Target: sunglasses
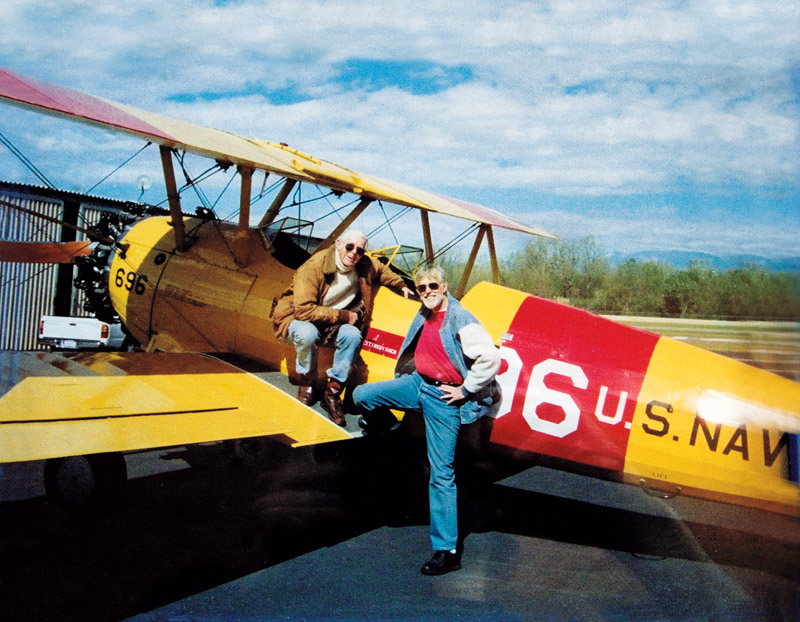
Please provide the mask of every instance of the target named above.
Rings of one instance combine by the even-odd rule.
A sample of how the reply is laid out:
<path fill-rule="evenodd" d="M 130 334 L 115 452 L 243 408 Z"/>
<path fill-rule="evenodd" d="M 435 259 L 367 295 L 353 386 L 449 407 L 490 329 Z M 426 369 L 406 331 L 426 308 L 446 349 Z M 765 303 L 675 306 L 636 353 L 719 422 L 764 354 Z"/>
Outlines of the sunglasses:
<path fill-rule="evenodd" d="M 365 253 L 365 248 L 356 246 L 354 243 L 347 243 L 344 247 L 346 251 L 347 252 L 351 252 L 355 249 L 357 254 L 362 257 Z"/>
<path fill-rule="evenodd" d="M 437 291 L 440 287 L 440 283 L 434 282 L 426 284 L 422 284 L 416 285 L 416 289 L 419 294 L 424 294 L 427 288 L 431 291 Z"/>

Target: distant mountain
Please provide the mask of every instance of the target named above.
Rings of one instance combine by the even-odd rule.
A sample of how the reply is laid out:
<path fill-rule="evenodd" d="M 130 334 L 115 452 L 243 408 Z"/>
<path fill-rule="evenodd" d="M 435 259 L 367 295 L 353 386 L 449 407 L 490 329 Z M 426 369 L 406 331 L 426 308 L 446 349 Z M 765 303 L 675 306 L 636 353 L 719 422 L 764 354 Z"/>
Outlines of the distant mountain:
<path fill-rule="evenodd" d="M 689 263 L 693 261 L 699 261 L 704 262 L 712 268 L 719 271 L 739 268 L 755 264 L 768 271 L 800 272 L 800 257 L 770 258 L 747 254 L 743 254 L 719 256 L 701 252 L 679 251 L 641 251 L 632 254 L 613 253 L 608 256 L 609 261 L 616 266 L 630 259 L 643 262 L 652 261 L 671 264 L 673 267 L 681 269 L 688 267 Z"/>

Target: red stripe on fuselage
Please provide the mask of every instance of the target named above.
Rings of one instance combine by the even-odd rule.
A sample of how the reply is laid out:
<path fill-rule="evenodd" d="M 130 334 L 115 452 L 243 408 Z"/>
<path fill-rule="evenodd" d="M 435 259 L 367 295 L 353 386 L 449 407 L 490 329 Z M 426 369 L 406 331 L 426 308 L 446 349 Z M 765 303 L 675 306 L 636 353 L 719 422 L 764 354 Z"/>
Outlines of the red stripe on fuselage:
<path fill-rule="evenodd" d="M 0 96 L 14 102 L 44 109 L 56 113 L 77 117 L 102 124 L 114 126 L 120 129 L 151 136 L 156 139 L 174 141 L 175 139 L 155 127 L 103 100 L 74 90 L 19 75 L 4 69 L 0 69 Z"/>
<path fill-rule="evenodd" d="M 497 378 L 503 383 L 504 395 L 501 410 L 493 428 L 492 441 L 507 446 L 603 468 L 622 470 L 635 407 L 649 362 L 658 339 L 657 335 L 622 325 L 578 309 L 531 296 L 525 300 L 514 317 L 503 345 L 504 373 Z M 514 387 L 512 402 L 508 394 L 510 387 Z"/>

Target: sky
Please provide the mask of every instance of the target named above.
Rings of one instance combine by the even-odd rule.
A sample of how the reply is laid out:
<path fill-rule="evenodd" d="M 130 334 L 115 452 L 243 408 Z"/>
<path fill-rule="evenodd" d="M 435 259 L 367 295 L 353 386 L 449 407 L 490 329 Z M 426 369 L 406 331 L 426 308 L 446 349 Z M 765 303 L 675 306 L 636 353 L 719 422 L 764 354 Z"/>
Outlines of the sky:
<path fill-rule="evenodd" d="M 523 1 L 473 0 L 446 2 L 326 0 L 256 1 L 130 0 L 122 4 L 77 0 L 0 0 L 3 36 L 0 40 L 0 65 L 15 72 L 181 119 L 291 146 L 352 169 L 488 206 L 571 242 L 591 235 L 605 252 L 681 250 L 723 255 L 747 253 L 773 258 L 800 256 L 800 4 L 796 0 L 576 1 Z M 0 131 L 58 186 L 85 192 L 142 146 L 134 140 L 2 105 Z M 163 198 L 156 152 L 138 156 L 93 191 L 100 195 L 157 202 Z M 0 144 L 0 179 L 35 183 L 35 177 Z M 519 249 L 526 239 L 501 233 L 500 256 Z M 413 242 L 419 226 L 416 218 L 397 228 Z M 450 222 L 435 226 L 434 235 L 448 235 L 457 227 Z M 155 180 L 142 195 L 137 181 L 143 174 Z"/>

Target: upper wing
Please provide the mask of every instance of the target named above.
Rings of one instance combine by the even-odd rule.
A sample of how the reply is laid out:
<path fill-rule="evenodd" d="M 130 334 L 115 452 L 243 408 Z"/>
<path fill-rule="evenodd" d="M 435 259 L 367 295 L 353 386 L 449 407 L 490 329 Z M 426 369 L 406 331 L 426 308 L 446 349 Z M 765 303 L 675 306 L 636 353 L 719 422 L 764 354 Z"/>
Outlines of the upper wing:
<path fill-rule="evenodd" d="M 282 144 L 259 140 L 251 140 L 226 132 L 181 121 L 23 76 L 0 68 L 0 99 L 16 105 L 126 133 L 166 146 L 239 165 L 265 170 L 287 177 L 374 199 L 445 214 L 468 220 L 531 234 L 554 237 L 545 232 L 522 223 L 487 208 L 361 174 L 332 163 L 308 155 Z"/>
<path fill-rule="evenodd" d="M 234 366 L 205 355 L 177 353 L 58 353 L 5 351 L 0 358 L 0 463 L 76 455 L 135 450 L 257 436 L 274 436 L 294 446 L 348 439 L 352 436 L 326 418 L 265 381 Z"/>

